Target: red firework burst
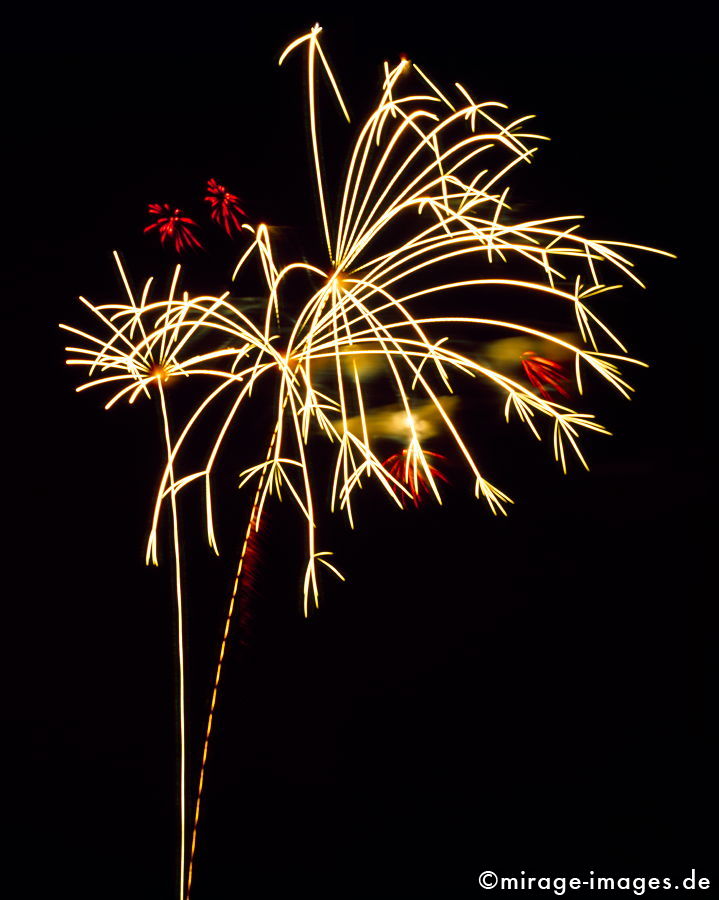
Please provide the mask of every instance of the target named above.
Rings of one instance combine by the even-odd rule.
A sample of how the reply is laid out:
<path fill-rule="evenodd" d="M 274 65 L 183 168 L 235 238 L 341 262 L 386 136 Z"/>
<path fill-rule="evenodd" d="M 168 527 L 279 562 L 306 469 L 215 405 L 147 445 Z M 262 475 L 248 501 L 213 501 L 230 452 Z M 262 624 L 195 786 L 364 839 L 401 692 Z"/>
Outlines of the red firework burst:
<path fill-rule="evenodd" d="M 398 481 L 408 488 L 412 496 L 412 501 L 416 507 L 428 496 L 433 492 L 421 463 L 417 462 L 416 469 L 411 462 L 407 466 L 407 450 L 405 449 L 385 459 L 383 463 L 384 468 Z M 427 466 L 433 478 L 449 483 L 444 474 L 427 459 Z M 430 451 L 423 451 L 425 457 L 437 460 L 446 461 L 446 457 Z M 408 499 L 407 494 L 393 486 L 395 492 L 405 506 Z"/>
<path fill-rule="evenodd" d="M 202 248 L 202 245 L 192 231 L 193 228 L 199 228 L 198 224 L 191 218 L 184 216 L 181 209 L 175 208 L 168 204 L 150 203 L 147 211 L 152 215 L 157 217 L 155 221 L 144 229 L 145 233 L 155 230 L 159 232 L 161 244 L 164 246 L 168 241 L 173 244 L 175 251 L 179 253 L 192 248 Z"/>
<path fill-rule="evenodd" d="M 239 197 L 227 191 L 225 187 L 212 178 L 207 183 L 207 195 L 204 199 L 210 206 L 210 215 L 213 221 L 220 225 L 230 237 L 241 228 L 240 216 L 247 216 L 239 205 Z"/>
<path fill-rule="evenodd" d="M 521 364 L 528 379 L 534 388 L 538 390 L 544 399 L 552 400 L 551 391 L 555 390 L 566 398 L 570 397 L 568 390 L 563 386 L 571 381 L 566 373 L 566 369 L 561 363 L 539 356 L 531 351 L 525 351 L 521 357 Z"/>

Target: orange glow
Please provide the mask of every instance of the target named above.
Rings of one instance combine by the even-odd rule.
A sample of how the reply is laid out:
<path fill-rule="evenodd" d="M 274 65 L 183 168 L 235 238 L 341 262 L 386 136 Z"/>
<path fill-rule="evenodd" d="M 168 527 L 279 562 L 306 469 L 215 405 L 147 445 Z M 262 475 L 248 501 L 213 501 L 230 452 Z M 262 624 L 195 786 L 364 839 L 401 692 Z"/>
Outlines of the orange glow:
<path fill-rule="evenodd" d="M 167 382 L 170 376 L 168 369 L 164 364 L 154 364 L 151 368 L 149 373 L 151 378 L 163 382 Z"/>

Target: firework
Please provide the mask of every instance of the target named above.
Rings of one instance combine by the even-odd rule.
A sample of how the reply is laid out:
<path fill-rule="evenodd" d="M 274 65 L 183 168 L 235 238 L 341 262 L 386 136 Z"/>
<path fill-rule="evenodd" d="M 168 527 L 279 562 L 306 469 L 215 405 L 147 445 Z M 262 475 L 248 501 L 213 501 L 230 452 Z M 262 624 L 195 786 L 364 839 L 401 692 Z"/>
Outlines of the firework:
<path fill-rule="evenodd" d="M 290 45 L 279 62 L 301 45 L 307 49 L 309 118 L 313 161 L 327 260 L 315 266 L 297 262 L 282 267 L 275 261 L 268 228 L 245 229 L 255 237 L 234 272 L 236 278 L 254 255 L 267 285 L 264 332 L 268 345 L 280 344 L 283 323 L 282 293 L 286 279 L 303 270 L 318 284 L 281 341 L 286 348 L 278 367 L 277 419 L 265 460 L 244 472 L 242 482 L 260 476 L 251 523 L 271 492 L 285 489 L 306 518 L 308 559 L 304 585 L 305 613 L 311 596 L 317 603 L 320 564 L 339 574 L 317 546 L 317 519 L 307 447 L 312 431 L 325 434 L 337 447 L 331 487 L 331 508 L 343 507 L 352 523 L 352 492 L 373 477 L 397 505 L 430 493 L 439 499 L 437 480 L 445 480 L 432 461 L 439 457 L 424 447 L 421 428 L 428 406 L 473 475 L 475 494 L 484 498 L 493 513 L 504 512 L 510 498 L 486 479 L 456 427 L 444 395 L 452 390 L 451 377 L 480 379 L 504 397 L 505 417 L 514 411 L 537 438 L 542 438 L 534 420 L 547 419 L 553 429 L 555 455 L 566 472 L 568 445 L 586 467 L 578 442 L 580 430 L 608 433 L 592 416 L 552 401 L 547 386 L 566 396 L 564 375 L 551 360 L 525 358 L 525 370 L 540 397 L 523 384 L 453 348 L 451 338 L 458 330 L 499 331 L 546 343 L 574 361 L 578 394 L 582 392 L 582 367 L 597 374 L 626 397 L 631 390 L 617 363 L 643 364 L 627 356 L 598 350 L 596 331 L 626 350 L 588 306 L 588 299 L 617 287 L 600 281 L 601 265 L 640 284 L 624 252 L 645 247 L 582 237 L 578 215 L 513 222 L 505 181 L 517 164 L 530 163 L 534 150 L 524 142 L 541 137 L 521 130 L 530 116 L 501 125 L 494 116 L 501 103 L 476 103 L 462 85 L 455 85 L 460 99 L 456 107 L 422 70 L 405 60 L 391 69 L 387 63 L 379 103 L 358 132 L 344 182 L 330 203 L 320 161 L 315 79 L 318 67 L 323 68 L 345 117 L 350 118 L 319 42 L 319 26 Z M 413 311 L 426 297 L 493 294 L 515 291 L 567 306 L 590 350 L 522 323 L 477 316 L 417 314 Z M 399 396 L 399 405 L 387 416 L 369 409 L 360 372 L 369 360 L 373 379 L 380 368 Z M 400 419 L 392 430 L 406 435 L 406 447 L 382 463 L 373 448 L 379 420 Z M 488 268 L 514 261 L 534 278 L 509 278 L 486 271 L 474 278 L 451 277 L 452 265 L 467 259 Z M 416 72 L 426 92 L 401 92 L 402 81 Z M 505 158 L 483 169 L 481 160 L 499 149 Z M 222 659 L 234 601 L 233 594 L 221 654 Z M 198 792 L 196 831 L 201 796 Z"/>
<path fill-rule="evenodd" d="M 101 331 L 102 337 L 65 325 L 60 327 L 82 339 L 84 346 L 70 346 L 65 349 L 72 354 L 67 364 L 88 368 L 89 380 L 78 387 L 78 392 L 100 385 L 116 390 L 104 406 L 108 410 L 124 397 L 131 405 L 141 394 L 149 397 L 155 392 L 160 404 L 166 456 L 166 477 L 163 482 L 163 499 L 170 497 L 178 642 L 177 646 L 180 770 L 179 783 L 180 831 L 180 890 L 184 893 L 187 784 L 187 764 L 185 716 L 185 645 L 179 521 L 176 496 L 180 486 L 175 477 L 175 454 L 166 399 L 166 386 L 171 380 L 199 375 L 219 377 L 223 383 L 232 382 L 234 375 L 210 367 L 213 362 L 229 354 L 235 357 L 237 351 L 224 349 L 200 353 L 192 352 L 189 347 L 192 337 L 202 323 L 188 318 L 193 307 L 186 294 L 180 298 L 175 297 L 181 267 L 176 267 L 167 298 L 156 302 L 148 302 L 153 279 L 148 279 L 137 303 L 117 252 L 115 258 L 128 297 L 128 301 L 96 305 L 81 297 L 81 302 L 93 313 Z M 209 298 L 213 304 L 220 304 L 223 298 Z M 153 544 L 153 561 L 157 563 L 156 549 Z"/>
<path fill-rule="evenodd" d="M 156 562 L 158 521 L 168 501 L 177 522 L 176 495 L 198 479 L 204 483 L 206 533 L 211 546 L 219 553 L 213 521 L 213 472 L 222 447 L 260 382 L 272 381 L 274 420 L 253 464 L 239 474 L 240 487 L 256 479 L 255 493 L 223 632 L 203 750 L 188 866 L 183 862 L 186 835 L 183 817 L 180 898 L 189 894 L 207 757 L 218 687 L 243 567 L 270 495 L 287 498 L 301 511 L 305 530 L 304 613 L 318 603 L 321 572 L 343 577 L 320 541 L 320 510 L 316 497 L 324 493 L 325 477 L 314 470 L 310 444 L 323 437 L 332 443 L 334 456 L 328 479 L 331 511 L 342 510 L 354 526 L 353 496 L 371 481 L 398 507 L 432 496 L 440 500 L 438 482 L 447 480 L 435 463 L 446 458 L 426 446 L 429 438 L 441 439 L 493 514 L 505 514 L 511 497 L 491 483 L 457 425 L 457 392 L 471 384 L 498 397 L 506 420 L 514 413 L 536 439 L 552 433 L 555 457 L 566 472 L 570 451 L 587 467 L 579 442 L 582 432 L 609 433 L 592 415 L 556 401 L 556 394 L 569 401 L 569 372 L 551 356 L 571 361 L 577 397 L 582 395 L 584 377 L 590 372 L 627 398 L 632 390 L 619 364 L 642 365 L 588 306 L 593 299 L 620 286 L 611 279 L 627 279 L 641 286 L 628 253 L 653 248 L 583 236 L 579 215 L 521 220 L 510 202 L 508 181 L 517 166 L 531 163 L 540 136 L 527 130 L 531 115 L 503 122 L 504 104 L 475 101 L 463 85 L 441 89 L 413 62 L 386 63 L 378 101 L 355 135 L 344 177 L 336 188 L 329 186 L 322 169 L 317 114 L 317 75 L 323 70 L 344 117 L 350 116 L 320 44 L 320 27 L 316 26 L 285 49 L 279 64 L 299 48 L 306 52 L 311 153 L 325 254 L 315 262 L 277 260 L 268 226 L 240 225 L 249 242 L 232 275 L 242 281 L 253 262 L 264 286 L 261 309 L 223 296 L 174 299 L 153 309 L 151 303 L 113 308 L 109 343 L 87 336 L 93 346 L 75 363 L 122 371 L 99 381 L 125 380 L 111 404 L 127 392 L 131 400 L 154 383 L 162 399 L 165 378 L 210 376 L 210 386 L 200 403 L 187 410 L 172 440 L 166 423 L 167 458 L 156 497 L 147 553 Z M 502 304 L 510 309 L 518 298 L 565 314 L 579 339 L 550 334 L 524 321 L 481 313 Z M 513 358 L 530 383 L 515 378 L 466 349 L 499 337 L 555 349 L 546 357 L 529 352 Z M 212 180 L 207 187 L 213 218 L 229 231 L 240 229 L 238 199 Z M 183 468 L 188 436 L 200 433 L 207 446 L 202 468 Z M 397 399 L 389 410 L 370 403 L 369 383 L 381 385 Z M 288 299 L 288 285 L 300 276 L 311 285 L 298 309 Z M 219 425 L 206 426 L 205 410 L 224 403 Z M 178 238 L 178 223 L 164 233 L 158 219 L 161 240 Z M 402 449 L 387 458 L 386 440 L 400 441 Z M 189 347 L 198 341 L 203 349 L 191 356 Z M 149 350 L 162 350 L 154 361 Z"/>
<path fill-rule="evenodd" d="M 417 459 L 411 457 L 406 449 L 387 458 L 383 464 L 393 477 L 409 488 L 412 501 L 417 508 L 421 501 L 432 493 L 432 484 L 436 484 L 437 479 L 447 483 L 449 479 L 430 461 L 433 459 L 438 461 L 447 459 L 440 454 L 429 451 L 424 451 L 424 458 L 420 461 L 428 468 L 426 473 L 417 463 Z M 405 492 L 398 492 L 398 496 L 404 505 L 407 496 Z M 441 502 L 440 497 L 436 494 L 437 501 Z"/>
<path fill-rule="evenodd" d="M 145 233 L 155 230 L 159 233 L 161 244 L 172 243 L 176 252 L 180 253 L 188 249 L 194 248 L 201 249 L 202 245 L 192 230 L 199 227 L 195 221 L 183 214 L 183 211 L 168 204 L 150 203 L 148 207 L 148 213 L 156 217 L 156 221 L 144 228 Z"/>
<path fill-rule="evenodd" d="M 239 204 L 239 198 L 230 192 L 213 178 L 207 182 L 205 201 L 210 204 L 210 218 L 222 227 L 231 238 L 234 234 L 240 232 L 242 225 L 241 217 L 246 215 L 244 211 Z"/>
<path fill-rule="evenodd" d="M 525 351 L 521 358 L 521 364 L 530 382 L 545 399 L 552 400 L 551 390 L 556 391 L 569 400 L 570 395 L 564 385 L 570 382 L 564 367 L 558 362 L 540 356 L 532 351 Z"/>

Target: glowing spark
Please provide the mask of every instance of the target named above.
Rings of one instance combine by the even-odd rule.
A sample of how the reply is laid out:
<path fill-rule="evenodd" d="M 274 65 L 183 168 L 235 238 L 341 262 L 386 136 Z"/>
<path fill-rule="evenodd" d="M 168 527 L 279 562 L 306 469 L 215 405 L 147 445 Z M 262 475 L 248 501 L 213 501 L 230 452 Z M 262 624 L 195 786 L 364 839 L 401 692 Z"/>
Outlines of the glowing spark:
<path fill-rule="evenodd" d="M 525 351 L 521 358 L 521 364 L 529 381 L 547 401 L 552 399 L 551 390 L 555 390 L 566 398 L 570 399 L 570 394 L 564 386 L 570 381 L 566 373 L 565 367 L 555 361 L 542 357 L 531 351 Z"/>
<path fill-rule="evenodd" d="M 200 227 L 195 221 L 188 217 L 183 215 L 182 210 L 175 208 L 168 204 L 150 203 L 148 207 L 148 213 L 156 217 L 156 221 L 144 228 L 145 233 L 155 230 L 159 232 L 161 244 L 172 243 L 176 252 L 180 253 L 187 249 L 203 247 L 191 229 Z"/>
<path fill-rule="evenodd" d="M 417 508 L 423 499 L 436 491 L 436 478 L 448 484 L 448 479 L 436 466 L 432 464 L 431 460 L 440 460 L 445 461 L 446 457 L 436 453 L 424 450 L 420 461 L 414 457 L 406 449 L 391 456 L 384 461 L 383 465 L 395 479 L 408 487 L 411 495 L 412 501 Z M 407 494 L 403 491 L 397 491 L 398 497 L 404 506 L 407 501 Z"/>
<path fill-rule="evenodd" d="M 210 213 L 211 219 L 222 227 L 230 237 L 241 231 L 243 222 L 239 218 L 247 216 L 239 204 L 239 198 L 230 192 L 213 178 L 207 182 L 205 202 L 210 203 Z"/>

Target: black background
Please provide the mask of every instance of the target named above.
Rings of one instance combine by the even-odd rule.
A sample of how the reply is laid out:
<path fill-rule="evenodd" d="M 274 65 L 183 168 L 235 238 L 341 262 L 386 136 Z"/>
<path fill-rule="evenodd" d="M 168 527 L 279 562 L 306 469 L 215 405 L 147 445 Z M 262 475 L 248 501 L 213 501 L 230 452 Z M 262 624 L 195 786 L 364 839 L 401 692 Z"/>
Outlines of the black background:
<path fill-rule="evenodd" d="M 506 101 L 517 114 L 537 113 L 539 131 L 552 137 L 529 176 L 521 175 L 522 197 L 539 214 L 586 213 L 593 234 L 666 248 L 680 259 L 638 258 L 648 291 L 629 288 L 597 308 L 652 368 L 632 374 L 639 391 L 630 404 L 605 392 L 596 402 L 614 438 L 588 442 L 592 471 L 562 475 L 543 449 L 492 424 L 482 435 L 493 481 L 518 500 L 507 520 L 495 520 L 457 485 L 447 489 L 445 506 L 401 514 L 367 501 L 355 534 L 327 518 L 324 535 L 349 580 L 345 586 L 327 582 L 319 612 L 302 618 L 300 522 L 282 507 L 272 509 L 250 635 L 230 649 L 210 766 L 194 893 L 196 899 L 270 896 L 297 888 L 320 896 L 475 897 L 477 873 L 677 875 L 711 874 L 715 696 L 710 688 L 717 636 L 710 626 L 705 449 L 711 379 L 708 317 L 712 294 L 708 57 L 700 41 L 706 25 L 686 6 L 671 19 L 645 8 L 490 10 L 443 6 L 431 15 L 411 6 L 337 13 L 211 11 L 188 23 L 176 10 L 83 17 L 75 9 L 43 19 L 42 35 L 23 29 L 5 62 L 5 289 L 5 475 L 13 537 L 5 602 L 8 819 L 19 841 L 6 874 L 21 876 L 20 897 L 40 897 L 59 884 L 73 897 L 172 897 L 176 848 L 173 617 L 168 568 L 145 570 L 142 547 L 159 455 L 152 409 L 102 411 L 99 395 L 75 395 L 57 322 L 84 323 L 77 295 L 109 299 L 118 289 L 110 251 L 120 249 L 136 282 L 168 271 L 175 258 L 141 234 L 147 201 L 174 202 L 201 216 L 201 186 L 214 176 L 239 193 L 252 217 L 281 225 L 278 240 L 288 255 L 319 254 L 307 154 L 300 62 L 276 69 L 278 51 L 320 17 L 326 47 L 353 109 L 364 113 L 382 61 L 404 51 L 444 85 L 460 79 L 478 96 Z M 220 563 L 194 539 L 188 545 L 192 753 L 196 758 L 244 505 L 229 484 Z M 210 291 L 222 288 L 236 251 L 217 233 L 207 253 L 188 260 L 189 275 Z"/>

